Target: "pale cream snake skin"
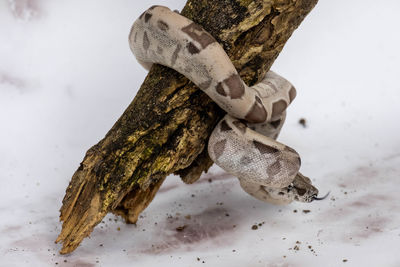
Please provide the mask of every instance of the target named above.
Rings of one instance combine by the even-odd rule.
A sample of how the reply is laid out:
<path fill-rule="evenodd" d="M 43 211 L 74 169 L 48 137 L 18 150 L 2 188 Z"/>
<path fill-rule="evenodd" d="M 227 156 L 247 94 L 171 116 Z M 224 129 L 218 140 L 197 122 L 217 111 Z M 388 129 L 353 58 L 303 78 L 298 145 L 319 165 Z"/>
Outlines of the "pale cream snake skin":
<path fill-rule="evenodd" d="M 318 191 L 311 183 L 310 179 L 299 173 L 301 163 L 299 154 L 293 149 L 275 140 L 280 132 L 286 116 L 286 109 L 296 96 L 296 91 L 292 84 L 282 77 L 271 71 L 267 73 L 263 80 L 250 88 L 243 82 L 229 58 L 219 43 L 199 25 L 166 7 L 160 6 L 153 6 L 144 12 L 133 24 L 129 37 L 130 47 L 139 63 L 147 69 L 154 63 L 170 67 L 187 77 L 228 113 L 218 124 L 210 136 L 208 147 L 209 155 L 214 162 L 226 171 L 238 177 L 241 186 L 247 193 L 260 200 L 278 204 L 286 204 L 293 201 L 310 202 L 317 199 Z"/>

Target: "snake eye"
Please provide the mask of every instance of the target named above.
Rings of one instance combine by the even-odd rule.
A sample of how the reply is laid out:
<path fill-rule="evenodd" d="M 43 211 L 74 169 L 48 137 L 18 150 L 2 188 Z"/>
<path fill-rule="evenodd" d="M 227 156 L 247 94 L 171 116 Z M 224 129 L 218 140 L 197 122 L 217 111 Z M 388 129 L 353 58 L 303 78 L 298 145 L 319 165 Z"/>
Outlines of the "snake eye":
<path fill-rule="evenodd" d="M 285 188 L 287 188 L 287 192 L 290 192 L 294 187 L 293 183 L 292 183 Z"/>

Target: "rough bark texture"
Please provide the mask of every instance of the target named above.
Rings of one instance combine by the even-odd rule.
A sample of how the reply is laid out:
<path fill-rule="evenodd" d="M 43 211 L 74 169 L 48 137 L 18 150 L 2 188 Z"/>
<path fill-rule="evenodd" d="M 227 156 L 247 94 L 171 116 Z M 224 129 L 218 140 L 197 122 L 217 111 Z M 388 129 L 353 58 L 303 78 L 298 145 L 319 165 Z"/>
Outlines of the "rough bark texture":
<path fill-rule="evenodd" d="M 180 174 L 184 182 L 193 184 L 212 164 L 206 152 L 206 143 L 210 133 L 217 122 L 224 114 L 209 98 L 184 77 L 171 69 L 156 65 L 149 73 L 135 98 L 104 139 L 87 151 L 86 156 L 72 178 L 63 201 L 60 218 L 63 222 L 62 230 L 57 240 L 63 242 L 61 253 L 68 253 L 74 250 L 102 219 L 110 211 L 125 218 L 128 223 L 135 223 L 141 211 L 148 206 L 167 175 L 173 173 Z M 222 44 L 245 82 L 251 85 L 261 79 L 268 70 L 290 36 L 319 0 L 189 0 L 181 13 L 185 16 L 200 24 Z"/>

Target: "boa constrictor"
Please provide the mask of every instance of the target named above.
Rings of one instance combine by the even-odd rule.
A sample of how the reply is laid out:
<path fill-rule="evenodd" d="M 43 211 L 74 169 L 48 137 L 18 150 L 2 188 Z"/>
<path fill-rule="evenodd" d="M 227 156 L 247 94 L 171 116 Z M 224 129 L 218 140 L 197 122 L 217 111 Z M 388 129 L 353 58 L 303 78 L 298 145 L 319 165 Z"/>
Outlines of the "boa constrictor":
<path fill-rule="evenodd" d="M 317 199 L 318 191 L 311 183 L 310 179 L 299 173 L 300 163 L 300 158 L 297 152 L 291 148 L 275 140 L 279 133 L 285 119 L 285 111 L 296 95 L 296 89 L 286 80 L 270 70 L 263 80 L 252 87 L 248 87 L 241 79 L 226 53 L 216 40 L 199 25 L 166 7 L 160 6 L 153 6 L 147 10 L 134 22 L 129 37 L 130 48 L 141 65 L 149 70 L 153 62 L 170 67 L 187 77 L 217 103 L 227 114 L 218 124 L 209 139 L 208 150 L 211 159 L 224 170 L 238 177 L 241 187 L 248 193 L 259 200 L 280 204 L 286 204 L 293 201 L 310 202 Z"/>

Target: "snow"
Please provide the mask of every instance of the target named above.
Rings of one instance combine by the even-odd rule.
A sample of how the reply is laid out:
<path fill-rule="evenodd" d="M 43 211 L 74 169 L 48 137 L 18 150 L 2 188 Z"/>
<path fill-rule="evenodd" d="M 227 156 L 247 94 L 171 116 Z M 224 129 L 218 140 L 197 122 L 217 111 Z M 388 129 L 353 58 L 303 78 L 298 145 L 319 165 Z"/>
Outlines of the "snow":
<path fill-rule="evenodd" d="M 75 252 L 66 256 L 59 255 L 60 244 L 53 244 L 61 228 L 58 211 L 70 178 L 87 150 L 104 136 L 134 97 L 146 74 L 131 54 L 127 42 L 130 26 L 143 10 L 154 4 L 162 4 L 180 10 L 185 1 L 86 1 L 2 0 L 0 4 L 0 205 L 0 266 L 82 266 L 342 266 L 400 266 L 400 197 L 398 193 L 400 168 L 400 82 L 400 69 L 399 2 L 394 0 L 377 1 L 367 0 L 322 0 L 294 34 L 273 66 L 274 70 L 290 80 L 298 90 L 297 98 L 291 107 L 280 140 L 296 149 L 302 156 L 302 173 L 312 178 L 321 193 L 331 191 L 330 197 L 324 201 L 308 204 L 294 203 L 288 206 L 275 206 L 257 201 L 241 190 L 237 180 L 215 167 L 194 185 L 185 185 L 175 176 L 170 176 L 136 226 L 123 224 L 122 219 L 109 214 Z M 302 127 L 298 122 L 300 118 L 306 118 L 307 128 Z M 250 229 L 257 223 L 261 223 L 257 230 Z M 184 226 L 182 232 L 175 229 Z"/>

